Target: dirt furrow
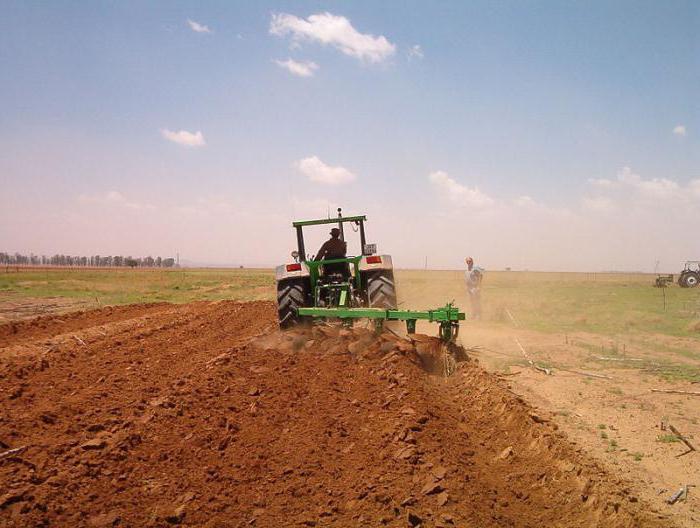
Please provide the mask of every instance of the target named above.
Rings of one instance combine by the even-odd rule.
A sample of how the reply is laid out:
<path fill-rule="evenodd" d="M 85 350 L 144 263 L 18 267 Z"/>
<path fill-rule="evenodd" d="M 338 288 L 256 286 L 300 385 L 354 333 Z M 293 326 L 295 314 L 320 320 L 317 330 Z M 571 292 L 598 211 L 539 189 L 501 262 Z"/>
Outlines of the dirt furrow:
<path fill-rule="evenodd" d="M 152 314 L 170 309 L 172 305 L 165 303 L 152 303 L 102 308 L 98 310 L 80 311 L 68 313 L 58 316 L 43 316 L 24 321 L 12 322 L 0 325 L 0 348 L 71 332 L 75 332 L 83 329 L 124 320 L 132 319 L 147 314 Z"/>
<path fill-rule="evenodd" d="M 2 449 L 26 448 L 0 459 L 0 481 L 7 483 L 0 497 L 0 526 L 277 526 L 393 526 L 532 527 L 551 526 L 612 527 L 661 526 L 659 519 L 621 483 L 580 452 L 550 422 L 508 391 L 504 383 L 483 372 L 473 360 L 462 364 L 450 379 L 428 375 L 420 366 L 420 346 L 387 334 L 377 337 L 370 330 L 317 327 L 311 331 L 277 332 L 273 304 L 220 302 L 164 307 L 159 313 L 136 314 L 131 327 L 105 325 L 104 335 L 85 330 L 85 345 L 66 338 L 47 356 L 0 357 L 0 440 Z"/>

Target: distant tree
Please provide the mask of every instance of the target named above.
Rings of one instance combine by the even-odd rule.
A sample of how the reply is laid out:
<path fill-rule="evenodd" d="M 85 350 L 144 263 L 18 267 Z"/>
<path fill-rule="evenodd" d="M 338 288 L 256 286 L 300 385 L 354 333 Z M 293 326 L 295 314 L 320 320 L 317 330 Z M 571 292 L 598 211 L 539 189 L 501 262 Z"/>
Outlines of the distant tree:
<path fill-rule="evenodd" d="M 148 256 L 144 257 L 134 257 L 130 256 L 126 257 L 120 255 L 110 256 L 102 256 L 98 255 L 86 256 L 55 254 L 51 256 L 41 255 L 41 256 L 31 253 L 27 255 L 16 252 L 11 254 L 4 251 L 0 253 L 0 265 L 8 266 L 13 265 L 75 266 L 84 267 L 90 266 L 95 267 L 122 267 L 126 266 L 131 267 L 174 267 L 176 264 L 175 259 Z"/>

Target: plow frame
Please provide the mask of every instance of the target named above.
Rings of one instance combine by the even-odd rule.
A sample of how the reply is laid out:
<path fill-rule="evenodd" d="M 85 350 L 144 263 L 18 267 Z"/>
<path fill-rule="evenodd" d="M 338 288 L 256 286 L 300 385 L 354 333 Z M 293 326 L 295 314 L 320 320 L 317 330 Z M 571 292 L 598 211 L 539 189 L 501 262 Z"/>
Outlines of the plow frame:
<path fill-rule="evenodd" d="M 413 310 L 401 310 L 373 308 L 353 308 L 337 307 L 331 308 L 309 307 L 298 308 L 298 315 L 315 318 L 330 318 L 339 319 L 351 324 L 353 319 L 369 319 L 374 321 L 376 330 L 381 331 L 384 321 L 395 321 L 402 320 L 406 322 L 407 333 L 415 334 L 417 320 L 424 320 L 439 323 L 439 338 L 445 342 L 451 342 L 457 339 L 459 328 L 459 321 L 466 320 L 466 315 L 450 303 L 438 309 L 421 311 Z"/>

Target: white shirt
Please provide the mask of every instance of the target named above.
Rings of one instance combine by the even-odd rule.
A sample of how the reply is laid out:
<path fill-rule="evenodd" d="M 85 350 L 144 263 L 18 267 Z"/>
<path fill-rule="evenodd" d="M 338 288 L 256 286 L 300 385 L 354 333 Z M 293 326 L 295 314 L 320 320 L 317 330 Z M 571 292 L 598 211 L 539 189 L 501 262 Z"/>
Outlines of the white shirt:
<path fill-rule="evenodd" d="M 480 284 L 480 280 L 485 270 L 478 266 L 473 266 L 471 270 L 465 270 L 465 278 L 468 290 L 472 292 L 478 291 Z"/>

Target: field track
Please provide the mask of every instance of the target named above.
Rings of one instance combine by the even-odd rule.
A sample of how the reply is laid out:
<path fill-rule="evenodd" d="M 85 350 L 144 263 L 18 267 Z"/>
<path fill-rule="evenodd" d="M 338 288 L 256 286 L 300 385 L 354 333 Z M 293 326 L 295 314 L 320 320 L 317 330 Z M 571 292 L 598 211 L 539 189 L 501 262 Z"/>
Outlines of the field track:
<path fill-rule="evenodd" d="M 483 371 L 474 360 L 460 364 L 455 376 L 443 378 L 426 374 L 415 362 L 415 345 L 386 333 L 379 338 L 360 328 L 350 331 L 324 327 L 281 334 L 277 329 L 275 304 L 219 301 L 184 304 L 135 305 L 47 317 L 0 326 L 0 454 L 15 448 L 25 448 L 0 457 L 0 526 L 153 526 L 262 527 L 295 526 L 624 527 L 670 526 L 649 512 L 649 508 L 560 433 L 554 424 L 510 392 L 505 382 Z"/>

